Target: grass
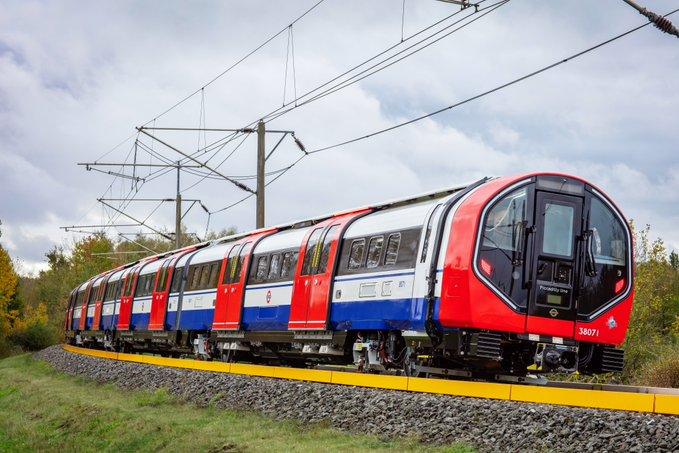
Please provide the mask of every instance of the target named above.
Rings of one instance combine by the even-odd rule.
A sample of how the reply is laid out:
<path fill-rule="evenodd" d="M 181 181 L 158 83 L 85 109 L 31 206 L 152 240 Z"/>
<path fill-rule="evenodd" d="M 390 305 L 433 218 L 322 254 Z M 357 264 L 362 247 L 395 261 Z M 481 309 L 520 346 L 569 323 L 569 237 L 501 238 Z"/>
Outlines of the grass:
<path fill-rule="evenodd" d="M 421 451 L 470 452 L 471 448 L 461 444 L 436 449 L 420 444 L 417 439 L 385 441 L 371 436 L 346 434 L 322 425 L 309 425 L 288 421 L 277 421 L 257 414 L 198 407 L 179 402 L 164 390 L 154 392 L 124 391 L 110 385 L 103 385 L 63 374 L 26 354 L 0 360 L 0 452 L 31 451 L 151 451 L 163 450 L 212 452 L 269 451 L 301 452 L 314 451 Z"/>

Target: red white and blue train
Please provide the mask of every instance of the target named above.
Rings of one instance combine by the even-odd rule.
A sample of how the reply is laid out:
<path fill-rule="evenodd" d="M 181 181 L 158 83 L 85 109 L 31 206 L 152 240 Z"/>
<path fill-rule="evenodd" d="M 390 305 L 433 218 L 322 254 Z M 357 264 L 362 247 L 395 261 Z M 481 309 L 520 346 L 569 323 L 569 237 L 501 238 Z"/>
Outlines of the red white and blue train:
<path fill-rule="evenodd" d="M 594 373 L 622 370 L 624 353 L 619 347 L 624 342 L 634 299 L 632 240 L 627 222 L 612 200 L 596 187 L 580 178 L 559 174 L 539 173 L 480 180 L 473 184 L 228 237 L 146 258 L 95 276 L 72 291 L 65 326 L 67 339 L 74 344 L 128 351 L 143 351 L 175 356 L 193 354 L 206 358 L 304 366 L 316 363 L 356 364 L 364 371 L 402 370 L 406 374 L 481 376 L 497 374 L 524 375 L 530 370 Z"/>

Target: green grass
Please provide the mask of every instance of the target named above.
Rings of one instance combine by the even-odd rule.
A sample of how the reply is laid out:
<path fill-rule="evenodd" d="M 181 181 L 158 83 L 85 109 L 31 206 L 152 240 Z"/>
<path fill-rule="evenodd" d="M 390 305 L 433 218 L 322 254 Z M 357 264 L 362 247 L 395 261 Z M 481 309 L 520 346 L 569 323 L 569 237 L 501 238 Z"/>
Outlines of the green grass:
<path fill-rule="evenodd" d="M 257 414 L 222 410 L 213 407 L 203 408 L 179 402 L 164 390 L 153 392 L 123 391 L 111 385 L 103 385 L 57 372 L 45 363 L 32 359 L 30 355 L 22 355 L 0 360 L 0 452 L 31 451 L 156 451 L 161 450 L 203 452 L 276 451 L 353 451 L 376 450 L 469 452 L 473 450 L 466 445 L 457 444 L 437 449 L 418 443 L 417 439 L 385 441 L 371 436 L 346 434 L 322 425 L 309 425 L 288 421 L 277 421 Z"/>

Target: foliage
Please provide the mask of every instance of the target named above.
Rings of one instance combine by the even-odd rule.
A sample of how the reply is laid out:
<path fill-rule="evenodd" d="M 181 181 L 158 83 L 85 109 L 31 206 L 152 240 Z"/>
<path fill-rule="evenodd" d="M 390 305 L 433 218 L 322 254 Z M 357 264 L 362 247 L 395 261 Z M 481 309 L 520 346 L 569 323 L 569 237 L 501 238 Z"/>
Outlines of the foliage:
<path fill-rule="evenodd" d="M 643 367 L 637 380 L 644 385 L 656 387 L 675 388 L 679 388 L 679 348 L 668 348 L 666 352 L 662 354 L 655 360 L 650 362 Z"/>
<path fill-rule="evenodd" d="M 45 254 L 47 269 L 41 272 L 35 277 L 19 277 L 7 252 L 0 245 L 0 358 L 17 347 L 26 350 L 40 349 L 61 340 L 68 297 L 74 288 L 94 276 L 126 263 L 137 261 L 150 255 L 171 250 L 175 247 L 174 242 L 162 238 L 141 235 L 115 242 L 102 233 L 95 233 L 74 242 L 67 247 L 56 245 Z M 216 232 L 209 232 L 205 240 L 212 240 L 236 233 L 234 227 Z M 184 233 L 181 237 L 183 246 L 198 242 L 197 237 Z"/>
<path fill-rule="evenodd" d="M 635 255 L 637 260 L 636 275 L 636 294 L 634 308 L 625 346 L 626 354 L 626 363 L 623 381 L 645 383 L 653 371 L 655 362 L 659 366 L 679 350 L 679 271 L 673 267 L 668 259 L 664 243 L 661 239 L 650 240 L 650 226 L 638 231 L 632 224 L 635 235 Z"/>
<path fill-rule="evenodd" d="M 7 354 L 10 350 L 10 346 L 7 341 L 14 321 L 19 315 L 19 305 L 17 299 L 17 290 L 19 281 L 19 277 L 16 272 L 12 261 L 6 250 L 0 244 L 0 357 Z"/>

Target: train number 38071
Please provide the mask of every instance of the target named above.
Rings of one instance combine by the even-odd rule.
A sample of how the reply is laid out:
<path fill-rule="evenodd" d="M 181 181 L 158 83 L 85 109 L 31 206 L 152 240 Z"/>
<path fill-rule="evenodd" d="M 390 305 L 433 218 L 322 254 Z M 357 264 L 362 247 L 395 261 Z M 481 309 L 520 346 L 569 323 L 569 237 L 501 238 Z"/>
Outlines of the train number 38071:
<path fill-rule="evenodd" d="M 579 327 L 579 329 L 578 334 L 582 336 L 594 337 L 598 337 L 599 335 L 599 330 L 600 329 Z"/>

